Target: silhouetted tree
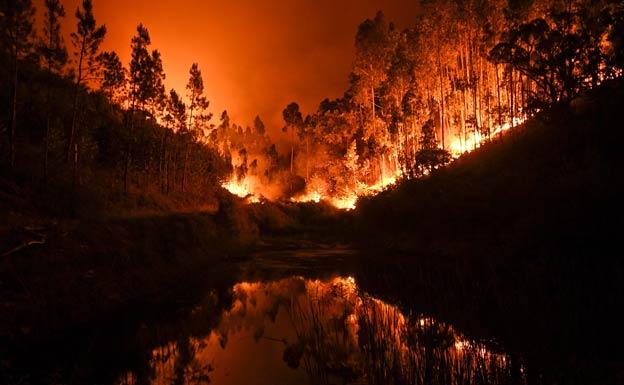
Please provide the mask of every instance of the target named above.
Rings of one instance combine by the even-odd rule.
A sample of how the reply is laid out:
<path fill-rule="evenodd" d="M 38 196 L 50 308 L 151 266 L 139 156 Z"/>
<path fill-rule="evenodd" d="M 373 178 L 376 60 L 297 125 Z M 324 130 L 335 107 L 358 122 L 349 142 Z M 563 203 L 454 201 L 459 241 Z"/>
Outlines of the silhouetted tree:
<path fill-rule="evenodd" d="M 299 109 L 299 105 L 293 102 L 288 105 L 282 112 L 283 118 L 286 124 L 286 125 L 283 129 L 284 132 L 288 132 L 290 129 L 291 135 L 291 146 L 290 169 L 290 173 L 293 174 L 294 154 L 295 137 L 295 133 L 299 130 L 303 123 L 302 115 Z"/>
<path fill-rule="evenodd" d="M 47 82 L 46 99 L 46 114 L 44 134 L 43 169 L 43 179 L 45 184 L 47 182 L 51 124 L 52 108 L 51 104 L 52 92 L 52 84 L 54 77 L 60 75 L 68 59 L 68 55 L 61 32 L 61 26 L 60 19 L 65 17 L 65 9 L 59 0 L 45 0 L 45 19 L 43 31 L 43 40 L 39 47 L 43 64 L 48 76 Z"/>
<path fill-rule="evenodd" d="M 33 28 L 35 10 L 31 0 L 5 0 L 0 2 L 0 38 L 2 42 L 3 49 L 7 51 L 12 62 L 11 74 L 12 74 L 10 103 L 8 120 L 9 130 L 9 163 L 11 168 L 15 167 L 16 146 L 17 114 L 18 92 L 19 64 L 31 51 L 34 37 Z"/>
<path fill-rule="evenodd" d="M 190 75 L 188 83 L 186 88 L 188 92 L 189 104 L 189 119 L 188 128 L 195 137 L 203 135 L 203 126 L 211 119 L 212 115 L 206 112 L 206 111 L 209 106 L 209 102 L 204 94 L 204 85 L 201 72 L 197 63 L 193 63 L 189 72 Z"/>
<path fill-rule="evenodd" d="M 75 15 L 78 21 L 77 26 L 77 30 L 71 34 L 71 39 L 74 51 L 76 70 L 74 77 L 75 87 L 70 130 L 68 142 L 67 155 L 67 159 L 72 161 L 73 167 L 74 185 L 78 184 L 78 173 L 79 151 L 78 129 L 79 95 L 85 85 L 95 73 L 98 65 L 97 60 L 98 50 L 106 35 L 106 28 L 104 25 L 98 26 L 94 17 L 92 0 L 83 0 L 82 7 L 77 9 Z"/>
<path fill-rule="evenodd" d="M 449 153 L 446 150 L 439 148 L 437 140 L 435 136 L 435 127 L 433 122 L 430 118 L 423 126 L 421 131 L 422 133 L 420 141 L 420 149 L 417 153 L 415 159 L 415 168 L 419 176 L 422 176 L 436 168 L 449 162 L 451 158 Z"/>
<path fill-rule="evenodd" d="M 133 149 L 135 119 L 137 111 L 141 112 L 143 118 L 148 116 L 152 118 L 152 122 L 155 123 L 156 110 L 163 107 L 165 99 L 164 84 L 165 73 L 164 75 L 161 55 L 157 50 L 149 51 L 151 40 L 148 29 L 142 24 L 138 24 L 136 34 L 131 41 L 131 58 L 129 74 L 129 106 L 128 129 L 129 137 L 127 145 L 126 160 L 124 175 L 124 192 L 128 191 L 130 169 L 132 157 L 136 155 Z M 146 155 L 144 152 L 143 157 L 144 165 L 146 165 Z M 145 133 L 145 127 L 141 127 L 141 132 Z"/>
<path fill-rule="evenodd" d="M 254 133 L 257 135 L 261 136 L 265 135 L 265 126 L 263 122 L 259 116 L 256 116 L 254 120 Z"/>
<path fill-rule="evenodd" d="M 101 87 L 111 102 L 116 103 L 120 105 L 127 100 L 126 90 L 127 80 L 127 73 L 117 53 L 113 51 L 107 51 L 100 54 L 98 59 L 101 66 Z"/>

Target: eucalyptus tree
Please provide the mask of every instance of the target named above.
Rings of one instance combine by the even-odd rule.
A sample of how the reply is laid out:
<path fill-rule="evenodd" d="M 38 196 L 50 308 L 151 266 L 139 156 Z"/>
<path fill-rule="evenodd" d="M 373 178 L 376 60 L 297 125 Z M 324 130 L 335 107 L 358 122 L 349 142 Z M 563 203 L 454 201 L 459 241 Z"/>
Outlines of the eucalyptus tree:
<path fill-rule="evenodd" d="M 0 3 L 0 37 L 3 49 L 10 57 L 12 66 L 11 71 L 11 92 L 8 118 L 9 134 L 9 164 L 11 168 L 15 168 L 17 119 L 18 89 L 18 84 L 20 63 L 32 50 L 34 38 L 34 33 L 33 29 L 35 10 L 31 0 L 2 0 Z"/>
<path fill-rule="evenodd" d="M 383 13 L 378 12 L 373 20 L 368 19 L 359 25 L 355 41 L 356 55 L 353 67 L 353 80 L 352 84 L 357 91 L 355 93 L 357 100 L 366 105 L 370 114 L 369 121 L 371 125 L 375 126 L 377 106 L 376 101 L 376 90 L 387 77 L 387 70 L 390 64 L 390 58 L 394 48 L 396 35 L 393 24 L 387 22 Z"/>

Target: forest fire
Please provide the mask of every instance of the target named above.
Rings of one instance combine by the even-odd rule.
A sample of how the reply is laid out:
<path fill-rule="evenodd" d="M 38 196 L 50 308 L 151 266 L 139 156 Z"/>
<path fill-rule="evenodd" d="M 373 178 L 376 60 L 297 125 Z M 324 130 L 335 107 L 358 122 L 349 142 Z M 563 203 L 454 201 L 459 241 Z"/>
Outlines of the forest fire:
<path fill-rule="evenodd" d="M 514 124 L 507 122 L 499 126 L 493 126 L 489 134 L 483 135 L 478 132 L 474 133 L 463 139 L 458 137 L 454 138 L 449 147 L 449 151 L 453 158 L 455 159 L 463 154 L 468 153 L 480 147 L 485 143 L 498 137 L 513 128 L 522 125 L 529 116 L 513 117 Z"/>
<path fill-rule="evenodd" d="M 622 383 L 624 360 L 611 353 L 617 345 L 618 309 L 623 307 L 619 206 L 621 198 L 624 91 L 624 0 L 490 0 L 232 1 L 220 2 L 149 0 L 0 0 L 0 384 L 277 384 L 309 384 L 498 384 Z M 463 335 L 448 322 L 466 327 Z"/>
<path fill-rule="evenodd" d="M 259 203 L 261 199 L 255 192 L 253 188 L 253 184 L 251 180 L 246 178 L 240 181 L 233 175 L 230 179 L 222 184 L 222 187 L 228 191 L 232 194 L 245 199 L 249 203 Z"/>

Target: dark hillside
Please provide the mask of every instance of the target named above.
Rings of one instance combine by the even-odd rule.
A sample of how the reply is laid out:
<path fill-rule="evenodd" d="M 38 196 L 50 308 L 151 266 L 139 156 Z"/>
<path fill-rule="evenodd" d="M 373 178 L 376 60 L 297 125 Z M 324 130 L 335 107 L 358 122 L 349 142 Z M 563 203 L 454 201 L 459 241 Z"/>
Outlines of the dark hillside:
<path fill-rule="evenodd" d="M 356 215 L 355 240 L 384 254 L 396 252 L 404 255 L 372 270 L 369 265 L 358 279 L 364 287 L 398 299 L 409 307 L 442 315 L 478 335 L 492 335 L 517 352 L 533 370 L 527 373 L 530 383 L 623 383 L 624 369 L 619 330 L 622 324 L 621 310 L 624 300 L 624 267 L 621 248 L 622 214 L 622 161 L 624 88 L 620 82 L 604 86 L 585 96 L 541 114 L 513 132 L 460 159 L 451 166 L 423 180 L 406 182 L 394 190 L 360 203 Z"/>
<path fill-rule="evenodd" d="M 454 164 L 423 180 L 408 181 L 391 191 L 359 203 L 356 222 L 362 224 L 359 231 L 378 240 L 388 236 L 394 249 L 425 249 L 448 255 L 460 254 L 481 241 L 499 248 L 497 254 L 511 245 L 539 253 L 563 248 L 579 251 L 578 247 L 588 247 L 587 251 L 598 250 L 608 254 L 619 255 L 613 248 L 622 220 L 618 210 L 622 205 L 621 201 L 623 161 L 620 155 L 624 136 L 621 113 L 624 106 L 624 87 L 619 83 L 612 83 L 566 105 L 555 106 L 552 110 L 540 114 L 514 131 L 457 160 Z"/>

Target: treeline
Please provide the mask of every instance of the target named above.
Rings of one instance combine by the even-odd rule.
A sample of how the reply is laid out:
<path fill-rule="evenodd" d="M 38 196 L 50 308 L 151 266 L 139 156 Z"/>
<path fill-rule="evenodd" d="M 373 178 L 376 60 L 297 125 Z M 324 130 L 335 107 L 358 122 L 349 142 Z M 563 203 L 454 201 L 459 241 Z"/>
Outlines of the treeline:
<path fill-rule="evenodd" d="M 501 132 L 518 124 L 536 112 L 557 103 L 567 102 L 587 90 L 613 78 L 621 77 L 624 66 L 624 4 L 620 1 L 598 0 L 546 0 L 524 1 L 489 0 L 428 0 L 422 2 L 422 11 L 412 27 L 400 31 L 380 13 L 360 25 L 355 39 L 356 55 L 348 89 L 340 100 L 323 100 L 316 112 L 303 117 L 296 103 L 284 109 L 285 129 L 296 132 L 292 139 L 296 170 L 313 184 L 309 188 L 322 190 L 329 195 L 357 191 L 394 176 L 410 178 L 425 174 L 456 156 L 498 136 Z M 314 183 L 318 175 L 324 183 Z"/>
<path fill-rule="evenodd" d="M 300 195 L 345 199 L 375 191 L 398 179 L 419 177 L 517 125 L 537 111 L 567 101 L 608 80 L 622 76 L 624 68 L 624 6 L 620 0 L 425 0 L 413 26 L 400 31 L 380 13 L 360 25 L 355 39 L 356 52 L 348 89 L 340 99 L 322 101 L 317 111 L 304 116 L 297 103 L 290 103 L 283 112 L 288 151 L 280 154 L 259 116 L 250 128 L 232 123 L 226 110 L 213 125 L 199 65 L 192 64 L 185 94 L 165 90 L 161 52 L 152 48 L 148 29 L 140 24 L 130 42 L 133 56 L 126 66 L 115 52 L 100 52 L 107 29 L 96 21 L 91 0 L 84 0 L 75 14 L 76 24 L 68 53 L 60 31 L 60 20 L 67 15 L 59 0 L 45 0 L 42 34 L 34 35 L 34 8 L 31 0 L 4 0 L 0 2 L 1 76 L 0 100 L 7 109 L 0 122 L 1 167 L 28 177 L 43 186 L 63 181 L 75 191 L 81 186 L 101 186 L 104 190 L 127 195 L 133 191 L 203 195 L 225 182 L 233 183 L 241 196 L 250 191 L 275 199 Z"/>
<path fill-rule="evenodd" d="M 106 27 L 97 23 L 91 0 L 84 0 L 75 12 L 76 24 L 68 50 L 61 33 L 61 20 L 67 15 L 60 0 L 44 0 L 42 33 L 35 34 L 35 9 L 31 0 L 3 0 L 0 4 L 0 37 L 2 44 L 0 55 L 1 103 L 8 108 L 0 121 L 1 164 L 6 173 L 18 176 L 45 190 L 54 186 L 71 191 L 87 188 L 98 189 L 106 195 L 156 192 L 164 194 L 172 193 L 199 196 L 215 190 L 231 171 L 230 160 L 220 154 L 216 147 L 208 144 L 207 136 L 211 127 L 201 71 L 196 63 L 191 66 L 187 88 L 188 104 L 174 89 L 166 93 L 164 85 L 165 76 L 160 51 L 151 49 L 149 31 L 141 24 L 131 41 L 132 57 L 126 68 L 115 52 L 101 52 L 100 47 L 106 36 Z"/>

